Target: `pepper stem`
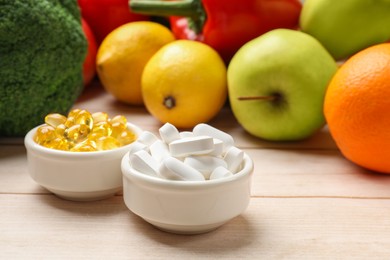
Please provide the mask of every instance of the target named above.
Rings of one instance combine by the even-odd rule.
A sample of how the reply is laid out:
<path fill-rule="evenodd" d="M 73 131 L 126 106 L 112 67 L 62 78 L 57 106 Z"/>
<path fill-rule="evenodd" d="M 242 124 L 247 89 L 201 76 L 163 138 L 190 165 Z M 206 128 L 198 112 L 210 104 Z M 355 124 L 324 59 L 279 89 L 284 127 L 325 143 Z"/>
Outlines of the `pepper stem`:
<path fill-rule="evenodd" d="M 190 29 L 192 29 L 197 33 L 201 32 L 206 19 L 206 13 L 200 0 L 179 0 L 175 1 L 153 0 L 129 0 L 129 6 L 133 13 L 137 13 L 149 15 L 168 16 L 180 16 L 187 17 L 191 19 L 194 27 Z"/>

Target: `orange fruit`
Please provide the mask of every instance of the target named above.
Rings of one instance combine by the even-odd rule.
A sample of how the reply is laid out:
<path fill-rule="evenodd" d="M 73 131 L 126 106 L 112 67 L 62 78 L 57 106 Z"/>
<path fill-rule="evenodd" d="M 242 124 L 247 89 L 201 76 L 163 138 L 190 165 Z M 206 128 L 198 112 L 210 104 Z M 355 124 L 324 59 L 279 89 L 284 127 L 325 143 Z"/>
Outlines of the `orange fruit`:
<path fill-rule="evenodd" d="M 359 52 L 346 61 L 335 74 L 330 83 L 326 92 L 324 104 L 324 112 L 329 128 L 330 132 L 338 147 L 344 156 L 351 161 L 365 168 L 376 171 L 386 173 L 390 173 L 390 160 L 388 156 L 390 151 L 390 43 L 385 43 L 372 46 Z"/>

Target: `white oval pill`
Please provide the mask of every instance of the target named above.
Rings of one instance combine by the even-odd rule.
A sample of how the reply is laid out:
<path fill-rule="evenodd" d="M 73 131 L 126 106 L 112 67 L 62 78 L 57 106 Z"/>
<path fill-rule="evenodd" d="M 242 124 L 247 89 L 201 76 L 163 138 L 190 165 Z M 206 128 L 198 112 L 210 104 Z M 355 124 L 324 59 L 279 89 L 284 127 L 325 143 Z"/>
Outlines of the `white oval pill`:
<path fill-rule="evenodd" d="M 214 148 L 214 145 L 213 138 L 208 136 L 193 136 L 195 137 L 190 137 L 179 139 L 174 141 L 169 144 L 169 148 L 171 155 L 175 157 L 179 157 L 191 155 L 206 154 L 212 152 Z"/>
<path fill-rule="evenodd" d="M 170 153 L 167 144 L 161 140 L 158 140 L 152 144 L 149 148 L 150 153 L 153 158 L 158 162 L 160 162 L 166 157 L 170 156 Z"/>
<path fill-rule="evenodd" d="M 236 173 L 241 165 L 243 160 L 244 154 L 244 152 L 238 148 L 234 146 L 233 146 L 229 148 L 224 157 L 224 159 L 226 162 L 228 167 L 227 167 L 232 173 Z"/>
<path fill-rule="evenodd" d="M 208 154 L 215 156 L 222 156 L 224 147 L 224 143 L 219 139 L 213 138 L 214 147 L 213 151 L 212 151 Z"/>
<path fill-rule="evenodd" d="M 193 168 L 185 164 L 181 161 L 173 157 L 166 157 L 162 162 L 159 169 L 159 175 L 167 179 L 173 180 L 196 181 L 203 181 L 205 180 L 204 176 L 200 172 Z"/>
<path fill-rule="evenodd" d="M 138 141 L 148 146 L 149 146 L 154 143 L 154 142 L 158 140 L 157 136 L 156 136 L 152 133 L 148 131 L 143 131 L 139 136 L 137 140 Z"/>
<path fill-rule="evenodd" d="M 221 158 L 216 157 L 214 156 L 204 155 L 200 155 L 198 156 L 189 156 L 184 159 L 184 163 L 199 171 L 204 175 L 205 179 L 209 179 L 212 172 L 215 168 L 220 167 L 220 166 L 225 168 L 227 167 L 227 163 Z"/>
<path fill-rule="evenodd" d="M 204 135 L 219 139 L 224 143 L 224 152 L 228 150 L 231 146 L 234 146 L 234 140 L 232 136 L 214 127 L 207 124 L 202 123 L 197 125 L 193 128 L 193 132 L 195 136 L 200 136 Z"/>
<path fill-rule="evenodd" d="M 193 132 L 189 131 L 183 131 L 179 133 L 181 138 L 192 137 L 194 136 Z"/>
<path fill-rule="evenodd" d="M 210 176 L 210 180 L 224 178 L 228 177 L 233 175 L 233 173 L 229 171 L 229 170 L 224 167 L 221 167 L 221 166 L 214 169 Z"/>
<path fill-rule="evenodd" d="M 129 155 L 130 155 L 138 151 L 143 150 L 147 151 L 148 150 L 148 146 L 138 141 L 134 141 L 136 142 L 131 143 L 129 151 Z"/>
<path fill-rule="evenodd" d="M 161 138 L 164 142 L 168 144 L 171 143 L 171 142 L 181 138 L 178 129 L 173 125 L 169 123 L 165 123 L 159 130 L 159 131 Z"/>
<path fill-rule="evenodd" d="M 129 160 L 131 167 L 132 167 L 136 170 L 142 173 L 153 176 L 158 176 L 158 173 L 159 165 L 149 153 L 143 150 L 141 150 L 130 155 L 130 160 Z"/>

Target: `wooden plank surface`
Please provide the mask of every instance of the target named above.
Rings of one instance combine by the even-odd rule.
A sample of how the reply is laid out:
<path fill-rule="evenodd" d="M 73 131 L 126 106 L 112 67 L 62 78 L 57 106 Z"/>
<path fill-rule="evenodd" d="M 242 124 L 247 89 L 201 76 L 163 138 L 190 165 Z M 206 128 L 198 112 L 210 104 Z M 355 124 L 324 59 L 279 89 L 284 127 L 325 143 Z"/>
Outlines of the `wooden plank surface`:
<path fill-rule="evenodd" d="M 252 195 L 262 197 L 266 196 L 273 197 L 332 197 L 375 198 L 390 198 L 390 176 L 371 172 L 355 165 L 343 158 L 337 150 L 310 150 L 262 149 L 244 149 L 256 163 L 252 181 Z M 23 194 L 36 193 L 40 194 L 49 192 L 42 188 L 31 179 L 28 172 L 24 146 L 1 146 L 0 157 L 1 172 L 0 193 L 19 193 Z"/>
<path fill-rule="evenodd" d="M 303 199 L 299 198 L 253 198 L 246 212 L 218 229 L 209 233 L 190 236 L 176 235 L 160 231 L 128 211 L 119 196 L 98 202 L 82 203 L 63 201 L 51 195 L 22 196 L 18 195 L 0 195 L 1 214 L 0 258 L 5 259 L 141 259 L 168 259 L 172 258 L 187 259 L 201 258 L 216 259 L 384 259 L 390 255 L 390 200 L 380 200 L 320 198 Z"/>
<path fill-rule="evenodd" d="M 227 105 L 211 124 L 233 135 L 237 145 L 250 155 L 254 161 L 255 169 L 252 181 L 252 196 L 250 204 L 246 212 L 213 232 L 201 235 L 187 236 L 170 234 L 156 229 L 128 210 L 121 195 L 100 201 L 84 203 L 62 200 L 35 183 L 28 174 L 26 154 L 22 138 L 12 140 L 0 138 L 0 241 L 0 259 L 168 259 L 172 258 L 185 259 L 238 259 L 390 259 L 390 176 L 368 171 L 349 162 L 339 152 L 326 127 L 307 140 L 296 142 L 267 142 L 249 135 L 239 126 Z M 130 122 L 156 133 L 161 124 L 147 113 L 144 107 L 131 107 L 119 103 L 97 86 L 87 90 L 75 106 L 93 111 L 108 111 L 110 115 L 124 114 Z"/>

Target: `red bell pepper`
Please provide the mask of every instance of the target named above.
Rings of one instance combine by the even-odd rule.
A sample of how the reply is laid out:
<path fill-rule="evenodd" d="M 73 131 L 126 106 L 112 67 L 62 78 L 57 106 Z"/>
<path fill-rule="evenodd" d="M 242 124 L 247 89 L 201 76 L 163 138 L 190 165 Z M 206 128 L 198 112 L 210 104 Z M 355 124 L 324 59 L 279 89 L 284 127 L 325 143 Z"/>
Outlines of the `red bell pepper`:
<path fill-rule="evenodd" d="M 131 0 L 129 4 L 132 11 L 140 13 L 166 16 L 170 16 L 170 22 L 171 28 L 177 39 L 187 39 L 201 41 L 213 47 L 223 58 L 227 63 L 241 46 L 250 40 L 257 37 L 266 32 L 278 28 L 284 28 L 297 29 L 299 18 L 302 6 L 300 0 L 180 0 L 174 1 L 152 0 Z"/>
<path fill-rule="evenodd" d="M 132 13 L 129 8 L 128 5 L 129 0 L 78 0 L 78 4 L 80 8 L 82 17 L 83 17 L 91 28 L 95 36 L 96 40 L 99 45 L 108 34 L 113 30 L 123 24 L 135 21 L 145 20 L 149 20 L 148 16 Z"/>
<path fill-rule="evenodd" d="M 83 65 L 83 81 L 84 87 L 88 86 L 96 75 L 96 58 L 98 46 L 97 45 L 96 39 L 90 27 L 83 17 L 81 21 L 82 23 L 82 28 L 88 42 L 87 56 L 85 58 Z"/>

